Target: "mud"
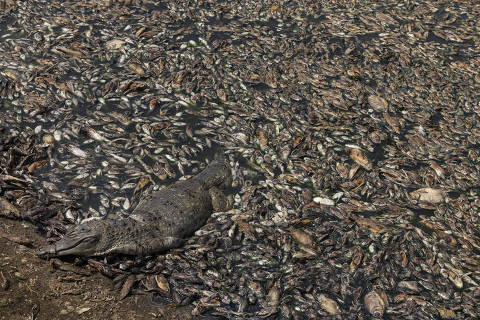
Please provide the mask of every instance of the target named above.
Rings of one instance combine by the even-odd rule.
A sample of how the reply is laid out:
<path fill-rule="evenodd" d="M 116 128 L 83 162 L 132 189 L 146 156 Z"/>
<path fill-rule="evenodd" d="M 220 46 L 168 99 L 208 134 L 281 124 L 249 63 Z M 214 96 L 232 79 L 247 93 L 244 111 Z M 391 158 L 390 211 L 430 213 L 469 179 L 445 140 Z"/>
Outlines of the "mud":
<path fill-rule="evenodd" d="M 35 249 L 44 244 L 44 239 L 35 231 L 35 227 L 28 223 L 0 218 L 0 273 L 0 319 L 35 319 L 39 320 L 68 319 L 167 319 L 161 314 L 166 312 L 152 304 L 151 294 L 128 296 L 119 303 L 120 298 L 118 290 L 113 290 L 112 281 L 97 272 L 87 264 L 83 265 L 78 259 L 73 265 L 66 262 L 64 268 L 61 261 L 57 260 L 45 261 L 35 256 Z M 27 246 L 14 242 L 20 240 L 28 240 Z M 70 269 L 73 271 L 64 271 L 60 269 Z"/>

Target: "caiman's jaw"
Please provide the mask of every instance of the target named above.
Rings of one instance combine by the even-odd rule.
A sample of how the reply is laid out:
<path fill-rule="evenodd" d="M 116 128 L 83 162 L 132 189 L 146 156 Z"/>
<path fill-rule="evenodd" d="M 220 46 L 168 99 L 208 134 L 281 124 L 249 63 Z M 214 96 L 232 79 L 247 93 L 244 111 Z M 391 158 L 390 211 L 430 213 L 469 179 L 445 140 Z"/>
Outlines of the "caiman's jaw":
<path fill-rule="evenodd" d="M 42 248 L 37 254 L 41 257 L 48 258 L 57 256 L 74 255 L 91 256 L 96 254 L 98 245 L 101 238 L 101 233 L 97 230 L 89 226 L 87 222 L 77 226 L 70 231 L 61 239 L 51 245 Z"/>

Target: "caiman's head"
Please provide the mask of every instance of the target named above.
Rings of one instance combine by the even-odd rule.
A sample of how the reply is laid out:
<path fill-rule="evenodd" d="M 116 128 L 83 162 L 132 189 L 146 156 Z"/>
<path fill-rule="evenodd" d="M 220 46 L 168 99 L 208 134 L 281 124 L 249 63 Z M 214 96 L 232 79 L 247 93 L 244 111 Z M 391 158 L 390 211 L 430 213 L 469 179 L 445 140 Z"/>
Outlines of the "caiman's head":
<path fill-rule="evenodd" d="M 102 242 L 102 237 L 105 233 L 104 229 L 105 225 L 104 221 L 96 221 L 90 221 L 79 225 L 72 228 L 65 234 L 63 238 L 52 244 L 41 248 L 37 254 L 41 257 L 45 257 L 45 258 L 58 256 L 73 255 L 92 256 L 97 254 L 103 250 L 99 247 Z"/>

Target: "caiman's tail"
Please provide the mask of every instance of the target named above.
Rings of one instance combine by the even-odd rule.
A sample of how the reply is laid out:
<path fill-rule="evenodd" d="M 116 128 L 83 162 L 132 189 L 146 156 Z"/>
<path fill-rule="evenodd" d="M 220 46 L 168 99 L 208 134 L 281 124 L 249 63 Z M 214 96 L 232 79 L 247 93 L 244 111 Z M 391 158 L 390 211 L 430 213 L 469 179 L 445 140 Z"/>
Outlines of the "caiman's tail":
<path fill-rule="evenodd" d="M 217 187 L 223 188 L 231 185 L 232 179 L 231 174 L 231 170 L 228 161 L 222 153 L 221 155 L 216 155 L 215 159 L 200 173 L 193 178 L 201 181 L 205 184 L 206 188 Z"/>

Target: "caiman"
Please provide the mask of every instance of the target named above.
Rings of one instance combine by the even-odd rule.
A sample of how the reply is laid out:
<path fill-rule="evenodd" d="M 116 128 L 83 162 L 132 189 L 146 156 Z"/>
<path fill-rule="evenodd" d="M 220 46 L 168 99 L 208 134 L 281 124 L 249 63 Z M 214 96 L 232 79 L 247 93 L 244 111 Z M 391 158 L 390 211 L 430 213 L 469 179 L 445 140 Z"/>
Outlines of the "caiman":
<path fill-rule="evenodd" d="M 147 255 L 156 253 L 181 246 L 184 240 L 205 224 L 212 212 L 228 210 L 232 204 L 231 197 L 226 197 L 224 190 L 232 183 L 231 170 L 224 157 L 213 160 L 201 173 L 187 180 L 177 182 L 144 198 L 127 219 L 113 219 L 93 220 L 82 223 L 72 228 L 58 241 L 41 249 L 37 254 L 41 257 L 50 257 L 70 255 L 93 256 L 103 256 L 111 254 L 142 255 Z"/>

